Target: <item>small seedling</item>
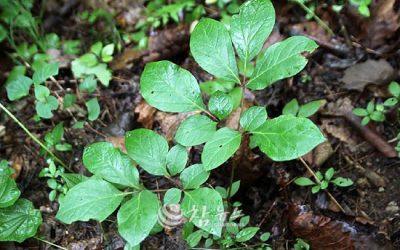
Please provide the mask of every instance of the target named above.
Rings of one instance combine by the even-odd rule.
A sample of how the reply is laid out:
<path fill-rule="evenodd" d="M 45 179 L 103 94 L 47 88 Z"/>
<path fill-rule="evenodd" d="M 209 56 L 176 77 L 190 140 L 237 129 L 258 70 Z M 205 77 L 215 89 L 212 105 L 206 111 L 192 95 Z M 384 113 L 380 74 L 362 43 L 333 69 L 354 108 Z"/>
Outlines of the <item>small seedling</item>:
<path fill-rule="evenodd" d="M 303 105 L 299 105 L 298 101 L 295 99 L 293 99 L 285 105 L 282 111 L 283 116 L 284 115 L 293 115 L 299 117 L 309 117 L 315 114 L 320 108 L 322 104 L 322 100 L 318 100 L 307 103 Z"/>
<path fill-rule="evenodd" d="M 310 249 L 310 245 L 303 240 L 301 239 L 296 239 L 296 243 L 294 245 L 294 250 L 308 250 Z"/>
<path fill-rule="evenodd" d="M 372 0 L 349 0 L 351 4 L 357 7 L 358 12 L 362 15 L 366 17 L 369 17 L 370 15 L 369 5 L 371 4 Z"/>
<path fill-rule="evenodd" d="M 312 186 L 311 190 L 313 194 L 317 193 L 321 190 L 323 190 L 327 189 L 330 183 L 336 186 L 341 187 L 347 187 L 353 185 L 353 181 L 349 178 L 337 177 L 333 179 L 332 179 L 335 173 L 335 172 L 334 168 L 330 168 L 325 172 L 324 176 L 319 170 L 315 174 L 315 178 L 317 178 L 316 182 L 312 181 L 310 178 L 304 177 L 300 177 L 298 178 L 294 181 L 296 185 L 303 186 Z"/>

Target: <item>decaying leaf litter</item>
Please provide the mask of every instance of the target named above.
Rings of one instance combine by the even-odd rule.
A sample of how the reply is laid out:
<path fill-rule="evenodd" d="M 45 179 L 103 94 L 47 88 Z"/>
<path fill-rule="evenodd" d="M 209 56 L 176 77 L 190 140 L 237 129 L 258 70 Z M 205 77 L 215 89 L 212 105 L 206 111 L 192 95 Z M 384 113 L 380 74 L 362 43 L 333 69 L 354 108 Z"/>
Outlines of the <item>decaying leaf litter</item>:
<path fill-rule="evenodd" d="M 324 105 L 311 118 L 320 128 L 328 139 L 327 143 L 322 144 L 304 157 L 305 161 L 273 162 L 257 150 L 235 155 L 234 160 L 239 165 L 236 179 L 242 180 L 242 188 L 233 198 L 243 203 L 244 212 L 251 216 L 251 224 L 271 233 L 271 242 L 273 249 L 285 249 L 299 238 L 311 244 L 311 249 L 391 249 L 397 249 L 400 243 L 399 202 L 399 161 L 395 154 L 394 148 L 398 125 L 398 114 L 394 111 L 389 112 L 386 123 L 375 123 L 363 128 L 351 112 L 353 107 L 365 107 L 369 100 L 382 101 L 388 97 L 387 86 L 391 81 L 399 79 L 398 44 L 399 3 L 393 0 L 372 2 L 370 18 L 363 18 L 352 6 L 347 6 L 338 14 L 327 4 L 317 5 L 315 12 L 336 34 L 331 34 L 313 19 L 307 20 L 305 11 L 294 3 L 274 2 L 277 18 L 277 22 L 270 38 L 265 44 L 264 48 L 291 35 L 304 35 L 316 40 L 320 47 L 310 58 L 310 63 L 298 76 L 282 81 L 262 91 L 245 94 L 245 102 L 266 106 L 270 117 L 278 116 L 286 103 L 295 98 L 302 104 L 315 100 L 325 100 Z M 213 77 L 201 69 L 189 54 L 190 24 L 170 22 L 165 26 L 149 30 L 148 48 L 138 49 L 136 43 L 129 44 L 109 63 L 114 75 L 109 88 L 98 88 L 92 96 L 97 97 L 102 108 L 100 118 L 84 129 L 72 129 L 72 118 L 69 112 L 56 112 L 52 120 L 38 124 L 31 119 L 35 112 L 31 107 L 35 98 L 28 97 L 13 106 L 13 110 L 33 133 L 41 137 L 59 122 L 64 122 L 66 128 L 64 139 L 73 146 L 72 152 L 62 153 L 62 157 L 75 172 L 88 175 L 80 160 L 84 146 L 97 141 L 108 141 L 123 149 L 123 136 L 126 131 L 143 127 L 155 130 L 171 141 L 181 121 L 185 119 L 187 114 L 164 113 L 156 110 L 147 104 L 139 93 L 139 78 L 146 63 L 166 59 L 173 61 L 193 73 L 199 82 L 210 81 Z M 0 150 L 2 159 L 9 159 L 23 197 L 33 201 L 34 206 L 41 209 L 44 222 L 40 228 L 40 233 L 45 239 L 70 249 L 123 249 L 125 243 L 117 232 L 115 223 L 111 221 L 101 225 L 93 221 L 64 225 L 54 218 L 59 204 L 48 201 L 48 185 L 36 177 L 46 163 L 38 154 L 39 148 L 15 123 L 2 113 L 0 129 Z M 117 26 L 128 31 L 146 14 L 143 5 L 134 1 L 124 1 L 120 3 L 67 1 L 63 2 L 48 1 L 44 6 L 43 27 L 66 39 L 81 38 L 84 46 L 90 46 L 95 32 L 103 33 L 108 24 L 101 19 L 92 25 L 78 21 L 76 17 L 81 11 L 102 8 L 114 14 Z M 331 188 L 330 192 L 340 204 L 341 209 L 323 192 L 312 196 L 309 190 L 292 184 L 295 177 L 307 175 L 305 164 L 317 171 L 334 167 L 341 175 L 352 179 L 355 185 L 347 189 Z M 187 249 L 177 230 L 150 236 L 143 244 L 144 249 Z M 58 58 L 67 62 L 58 77 L 63 90 L 51 90 L 75 93 L 77 88 L 69 66 L 70 58 Z M 231 161 L 212 173 L 208 182 L 213 186 L 228 186 Z M 31 239 L 21 244 L 1 243 L 1 247 L 7 249 L 53 249 L 50 245 Z M 4 82 L 13 64 L 5 54 L 11 48 L 2 42 L 2 77 Z M 168 187 L 170 183 L 159 182 L 156 177 L 143 174 L 148 188 Z M 195 145 L 189 156 L 193 162 L 198 162 L 202 148 Z M 206 15 L 216 18 L 220 17 L 219 9 L 212 5 L 206 7 Z M 239 113 L 234 112 L 226 122 L 228 127 L 239 119 Z M 0 99 L 6 103 L 7 97 L 3 87 Z M 77 107 L 73 114 L 78 117 L 84 112 Z"/>

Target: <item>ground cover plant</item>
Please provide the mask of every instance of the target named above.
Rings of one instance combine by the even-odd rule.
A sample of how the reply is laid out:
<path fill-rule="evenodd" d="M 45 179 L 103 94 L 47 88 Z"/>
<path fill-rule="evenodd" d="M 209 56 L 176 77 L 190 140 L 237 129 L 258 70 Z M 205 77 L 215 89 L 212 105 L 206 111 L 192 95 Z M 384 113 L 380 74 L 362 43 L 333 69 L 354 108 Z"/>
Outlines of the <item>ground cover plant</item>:
<path fill-rule="evenodd" d="M 57 9 L 53 1 L 0 1 L 0 46 L 4 54 L 0 108 L 0 248 L 15 249 L 324 249 L 357 249 L 395 249 L 398 245 L 398 198 L 395 191 L 399 188 L 397 168 L 400 149 L 398 126 L 400 88 L 398 83 L 396 47 L 391 45 L 396 39 L 397 6 L 392 0 L 382 3 L 367 1 L 334 1 L 319 3 L 312 1 L 232 0 L 204 1 L 182 0 L 143 0 L 130 2 L 86 1 L 66 1 Z"/>

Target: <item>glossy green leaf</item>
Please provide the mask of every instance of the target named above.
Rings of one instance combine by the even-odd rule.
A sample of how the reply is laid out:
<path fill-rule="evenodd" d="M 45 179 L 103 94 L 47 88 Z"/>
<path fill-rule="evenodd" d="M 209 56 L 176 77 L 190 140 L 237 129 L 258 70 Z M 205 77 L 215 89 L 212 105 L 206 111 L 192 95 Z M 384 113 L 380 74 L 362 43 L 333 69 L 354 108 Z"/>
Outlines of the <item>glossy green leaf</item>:
<path fill-rule="evenodd" d="M 206 116 L 202 115 L 194 115 L 189 117 L 180 124 L 177 131 L 175 136 L 175 140 L 180 144 L 184 146 L 192 146 L 199 145 L 208 141 L 215 135 L 217 123 L 212 120 Z"/>
<path fill-rule="evenodd" d="M 97 142 L 86 147 L 83 154 L 83 162 L 86 168 L 92 173 L 110 182 L 139 189 L 140 189 L 139 179 L 139 175 L 138 171 L 132 162 L 129 157 L 122 153 L 109 142 Z"/>
<path fill-rule="evenodd" d="M 179 204 L 181 199 L 182 193 L 183 192 L 179 189 L 175 188 L 170 188 L 165 194 L 163 200 L 163 202 L 165 205 L 170 204 Z"/>
<path fill-rule="evenodd" d="M 270 47 L 259 57 L 253 74 L 250 80 L 247 84 L 247 87 L 253 90 L 259 90 L 264 88 L 279 80 L 292 76 L 300 72 L 307 64 L 307 60 L 301 53 L 314 51 L 318 46 L 314 41 L 306 37 L 300 36 L 294 36 L 275 44 Z"/>
<path fill-rule="evenodd" d="M 306 118 L 301 118 L 290 115 L 288 116 L 283 115 L 281 116 L 267 121 L 255 131 L 252 131 L 253 134 L 252 139 L 255 144 L 268 156 L 275 161 L 285 161 L 295 159 L 306 154 L 325 140 L 324 136 L 316 125 Z"/>
<path fill-rule="evenodd" d="M 352 111 L 355 115 L 363 117 L 363 116 L 367 116 L 368 114 L 367 110 L 366 110 L 362 108 L 354 108 Z"/>
<path fill-rule="evenodd" d="M 32 77 L 34 84 L 39 84 L 43 83 L 49 78 L 58 74 L 59 67 L 58 63 L 54 63 L 50 64 L 45 64 L 36 71 L 34 73 Z"/>
<path fill-rule="evenodd" d="M 132 199 L 123 204 L 120 209 L 117 216 L 118 222 L 118 230 L 121 236 L 130 244 L 134 246 L 139 244 L 141 242 L 147 237 L 154 226 L 157 223 L 158 213 L 160 207 L 160 203 L 156 195 L 149 191 L 145 190 L 137 194 L 135 194 Z"/>
<path fill-rule="evenodd" d="M 353 185 L 353 181 L 349 178 L 338 177 L 331 181 L 333 183 L 337 186 L 342 187 L 347 187 Z"/>
<path fill-rule="evenodd" d="M 300 117 L 309 117 L 311 116 L 317 112 L 321 106 L 321 100 L 317 100 L 305 104 L 300 107 L 299 111 L 297 116 Z"/>
<path fill-rule="evenodd" d="M 334 168 L 329 168 L 325 173 L 325 180 L 330 181 L 333 176 L 335 172 Z"/>
<path fill-rule="evenodd" d="M 3 208 L 8 207 L 14 204 L 19 197 L 21 193 L 18 188 L 14 180 L 10 177 L 11 173 L 7 163 L 5 167 L 6 168 L 0 168 L 0 209 Z"/>
<path fill-rule="evenodd" d="M 171 148 L 167 155 L 167 168 L 169 173 L 173 176 L 180 173 L 185 167 L 187 163 L 188 159 L 188 153 L 186 147 L 183 146 L 178 144 Z"/>
<path fill-rule="evenodd" d="M 142 74 L 140 82 L 141 82 L 141 92 L 144 99 L 152 106 L 160 110 L 167 112 L 184 112 L 205 110 L 205 106 L 202 99 L 199 86 L 196 80 L 192 74 L 186 70 L 171 62 L 167 61 L 160 61 L 147 64 Z"/>
<path fill-rule="evenodd" d="M 220 237 L 222 229 L 224 222 L 224 208 L 222 199 L 219 193 L 212 189 L 203 187 L 192 191 L 187 191 L 182 202 L 182 209 L 184 216 L 190 220 L 193 224 L 207 232 L 214 235 Z"/>
<path fill-rule="evenodd" d="M 16 79 L 12 81 L 8 82 L 8 84 L 6 84 L 7 95 L 9 100 L 14 101 L 26 96 L 29 94 L 29 91 L 32 84 L 32 80 L 31 79 L 27 77 L 22 75 L 18 75 Z"/>
<path fill-rule="evenodd" d="M 300 186 L 308 186 L 315 185 L 315 184 L 311 179 L 304 177 L 300 177 L 298 178 L 293 182 L 296 184 Z"/>
<path fill-rule="evenodd" d="M 263 45 L 273 29 L 275 21 L 275 10 L 270 0 L 250 0 L 241 6 L 239 14 L 232 16 L 231 27 L 230 33 L 231 33 L 232 40 L 238 55 L 245 62 L 250 62 L 261 50 Z"/>
<path fill-rule="evenodd" d="M 218 130 L 214 135 L 212 139 L 205 144 L 201 158 L 204 166 L 205 170 L 209 171 L 219 166 L 229 159 L 236 151 L 239 147 L 241 142 L 241 134 L 237 131 L 225 127 Z"/>
<path fill-rule="evenodd" d="M 220 120 L 222 120 L 228 116 L 232 112 L 233 108 L 233 101 L 230 96 L 220 91 L 216 91 L 211 97 L 209 101 L 208 105 L 210 112 L 214 115 Z"/>
<path fill-rule="evenodd" d="M 64 223 L 69 224 L 76 221 L 87 221 L 91 219 L 99 221 L 103 221 L 116 210 L 124 198 L 125 194 L 117 189 L 112 184 L 100 179 L 90 179 L 76 185 L 68 191 L 60 205 L 56 218 Z"/>
<path fill-rule="evenodd" d="M 9 207 L 0 209 L 0 241 L 16 241 L 20 243 L 29 238 L 35 236 L 38 229 L 42 222 L 42 217 L 39 210 L 34 209 L 33 204 L 29 200 L 23 199 L 19 199 L 15 204 Z"/>
<path fill-rule="evenodd" d="M 169 175 L 166 168 L 167 163 L 168 145 L 167 141 L 163 137 L 156 133 L 151 130 L 145 129 L 137 129 L 127 133 L 125 137 L 125 145 L 129 156 L 136 162 L 146 171 L 151 174 L 161 176 L 165 175 Z"/>
<path fill-rule="evenodd" d="M 293 99 L 285 105 L 282 111 L 282 114 L 285 115 L 292 115 L 296 116 L 298 112 L 300 107 L 297 100 L 295 98 Z"/>
<path fill-rule="evenodd" d="M 385 99 L 384 106 L 391 107 L 395 106 L 398 102 L 398 99 L 393 97 L 391 98 L 390 98 L 386 100 Z"/>
<path fill-rule="evenodd" d="M 249 240 L 254 237 L 254 235 L 258 232 L 259 228 L 257 227 L 249 227 L 242 229 L 236 236 L 236 241 L 239 242 L 245 242 Z"/>
<path fill-rule="evenodd" d="M 190 47 L 192 55 L 198 64 L 206 71 L 220 79 L 239 83 L 240 81 L 238 77 L 238 69 L 236 63 L 235 55 L 230 36 L 230 34 L 222 23 L 212 19 L 207 18 L 203 18 L 198 23 L 192 33 L 190 40 Z"/>
<path fill-rule="evenodd" d="M 182 184 L 185 189 L 192 189 L 200 187 L 202 184 L 208 180 L 210 173 L 204 169 L 203 165 L 201 164 L 195 164 L 191 166 L 190 166 L 183 171 L 180 176 L 180 179 Z"/>
<path fill-rule="evenodd" d="M 94 97 L 85 103 L 88 113 L 88 118 L 90 121 L 94 121 L 99 117 L 100 113 L 100 106 L 96 97 Z"/>
<path fill-rule="evenodd" d="M 392 81 L 394 82 L 392 82 L 389 84 L 389 88 L 388 88 L 390 93 L 395 97 L 400 97 L 400 85 L 396 82 Z"/>
<path fill-rule="evenodd" d="M 267 112 L 265 107 L 255 106 L 253 106 L 243 112 L 240 118 L 240 124 L 242 128 L 246 131 L 254 131 L 264 123 L 268 117 Z"/>

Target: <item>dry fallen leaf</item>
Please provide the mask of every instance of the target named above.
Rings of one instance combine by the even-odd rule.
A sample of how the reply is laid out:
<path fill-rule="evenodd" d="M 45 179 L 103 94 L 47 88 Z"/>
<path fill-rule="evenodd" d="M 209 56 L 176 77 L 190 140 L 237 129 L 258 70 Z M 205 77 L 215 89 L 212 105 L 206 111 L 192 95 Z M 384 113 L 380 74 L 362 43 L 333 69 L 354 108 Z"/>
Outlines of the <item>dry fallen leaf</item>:
<path fill-rule="evenodd" d="M 136 113 L 139 115 L 136 121 L 142 124 L 144 128 L 151 129 L 153 128 L 153 126 L 155 114 L 157 111 L 156 109 L 148 104 L 147 104 L 143 99 L 135 109 L 135 113 Z"/>

